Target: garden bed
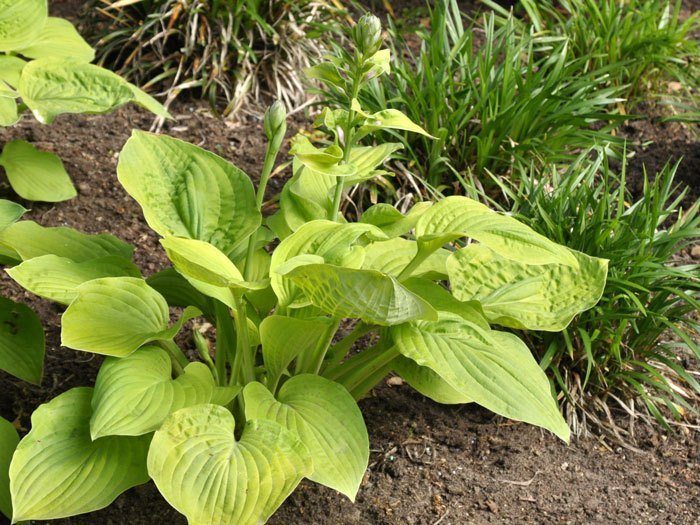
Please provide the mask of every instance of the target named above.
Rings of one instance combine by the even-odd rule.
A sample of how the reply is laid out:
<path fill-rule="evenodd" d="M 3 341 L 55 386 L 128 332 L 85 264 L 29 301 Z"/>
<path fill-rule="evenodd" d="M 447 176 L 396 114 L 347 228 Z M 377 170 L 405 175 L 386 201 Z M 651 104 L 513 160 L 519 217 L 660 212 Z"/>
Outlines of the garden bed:
<path fill-rule="evenodd" d="M 504 420 L 474 406 L 448 407 L 438 405 L 392 380 L 360 403 L 368 425 L 371 447 L 370 467 L 355 504 L 330 490 L 304 482 L 269 523 L 277 524 L 450 524 L 507 522 L 520 523 L 697 523 L 700 515 L 700 441 L 697 433 L 683 429 L 670 437 L 648 434 L 645 428 L 637 428 L 639 453 L 593 437 L 574 441 L 568 447 L 550 434 L 530 426 Z M 109 116 L 61 117 L 49 128 L 26 119 L 14 128 L 0 131 L 0 143 L 13 138 L 23 138 L 46 150 L 60 153 L 78 189 L 79 197 L 59 204 L 22 203 L 31 210 L 27 217 L 49 226 L 67 225 L 91 233 L 110 232 L 137 246 L 135 261 L 148 276 L 167 263 L 155 235 L 147 228 L 137 203 L 128 197 L 116 180 L 116 156 L 133 128 L 149 129 L 152 117 L 139 109 L 125 108 Z M 59 347 L 59 308 L 24 292 L 4 274 L 2 278 L 7 295 L 36 309 L 46 327 L 47 355 L 43 387 L 34 387 L 3 374 L 0 378 L 0 416 L 17 420 L 24 431 L 29 429 L 29 416 L 37 406 L 72 387 L 92 384 L 102 358 Z M 175 118 L 163 131 L 221 154 L 255 177 L 264 155 L 260 122 L 228 125 L 209 115 L 204 105 L 176 104 Z M 630 177 L 639 182 L 642 162 L 686 155 L 678 174 L 698 195 L 698 144 L 676 124 L 633 125 L 625 128 L 636 148 L 650 139 L 657 143 L 640 149 Z M 163 500 L 152 483 L 128 491 L 109 508 L 93 514 L 52 522 L 59 524 L 122 524 L 185 523 L 184 519 Z M 9 188 L 3 188 L 2 197 L 9 197 Z"/>

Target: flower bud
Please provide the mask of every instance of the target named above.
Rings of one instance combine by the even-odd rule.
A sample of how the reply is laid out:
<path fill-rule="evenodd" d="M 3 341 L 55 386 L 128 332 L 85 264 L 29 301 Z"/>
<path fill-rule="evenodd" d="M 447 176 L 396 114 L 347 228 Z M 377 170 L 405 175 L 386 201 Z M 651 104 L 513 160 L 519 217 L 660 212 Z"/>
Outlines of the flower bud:
<path fill-rule="evenodd" d="M 382 31 L 380 19 L 373 15 L 368 13 L 362 16 L 352 31 L 352 38 L 358 50 L 365 56 L 370 56 L 376 53 L 381 46 L 382 40 L 381 31 Z"/>
<path fill-rule="evenodd" d="M 277 100 L 266 110 L 264 117 L 264 131 L 269 142 L 281 142 L 286 132 L 286 109 L 284 105 L 281 101 Z"/>

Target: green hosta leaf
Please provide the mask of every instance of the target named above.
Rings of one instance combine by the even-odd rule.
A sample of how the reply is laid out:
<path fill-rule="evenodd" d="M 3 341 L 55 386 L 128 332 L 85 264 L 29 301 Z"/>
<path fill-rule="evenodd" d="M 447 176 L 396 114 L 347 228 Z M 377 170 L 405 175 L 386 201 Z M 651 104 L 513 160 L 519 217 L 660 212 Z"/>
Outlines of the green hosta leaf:
<path fill-rule="evenodd" d="M 395 372 L 399 375 L 413 388 L 425 396 L 439 403 L 446 404 L 462 404 L 471 402 L 471 399 L 451 386 L 435 372 L 426 366 L 420 366 L 409 358 L 402 356 L 398 356 L 392 363 Z"/>
<path fill-rule="evenodd" d="M 46 22 L 40 34 L 27 46 L 15 51 L 26 57 L 34 59 L 45 58 L 75 58 L 82 61 L 91 62 L 95 56 L 94 50 L 90 46 L 79 34 L 70 22 L 61 18 L 49 17 Z"/>
<path fill-rule="evenodd" d="M 24 304 L 14 302 L 4 297 L 0 297 L 0 369 L 5 371 L 23 380 L 36 384 L 40 384 L 42 376 L 45 347 L 44 331 L 38 316 Z"/>
<path fill-rule="evenodd" d="M 99 258 L 77 263 L 67 258 L 50 255 L 46 255 L 30 259 L 17 266 L 6 270 L 13 279 L 30 292 L 53 301 L 67 305 L 71 303 L 77 294 L 77 287 L 85 282 L 98 278 L 123 276 L 140 277 L 140 270 L 128 260 L 120 257 L 110 256 Z"/>
<path fill-rule="evenodd" d="M 312 480 L 341 492 L 354 501 L 368 464 L 369 454 L 369 441 L 363 417 L 355 401 L 345 388 L 334 382 L 316 375 L 304 374 L 290 378 L 280 389 L 276 399 L 261 383 L 249 383 L 244 390 L 246 419 L 265 419 L 276 422 L 298 436 L 310 453 L 313 463 L 313 473 L 307 477 Z"/>
<path fill-rule="evenodd" d="M 216 247 L 204 241 L 179 237 L 166 237 L 160 241 L 176 270 L 188 279 L 199 281 L 212 286 L 245 290 L 256 289 L 262 289 L 268 285 L 264 282 L 253 283 L 245 281 L 241 273 L 232 261 Z"/>
<path fill-rule="evenodd" d="M 62 344 L 73 349 L 124 358 L 146 343 L 159 339 L 169 339 L 173 334 L 168 334 L 169 310 L 165 299 L 148 285 L 144 280 L 131 277 L 109 277 L 86 282 L 77 288 L 77 296 L 62 316 Z"/>
<path fill-rule="evenodd" d="M 576 267 L 578 263 L 576 259 L 566 247 L 556 244 L 515 219 L 495 212 L 477 201 L 461 196 L 451 196 L 436 203 L 420 217 L 416 226 L 416 236 L 420 237 L 431 234 L 442 234 L 453 232 L 472 238 L 485 245 L 503 257 L 529 264 L 545 264 L 556 263 Z"/>
<path fill-rule="evenodd" d="M 382 164 L 396 151 L 404 147 L 399 143 L 391 143 L 387 142 L 376 146 L 365 146 L 355 147 L 351 150 L 348 161 L 355 167 L 356 172 L 346 183 L 356 184 L 374 176 L 375 170 L 378 166 Z"/>
<path fill-rule="evenodd" d="M 202 363 L 194 362 L 185 367 L 185 373 L 172 380 L 172 362 L 166 351 L 156 346 L 144 346 L 126 358 L 107 358 L 101 367 L 96 382 L 92 402 L 93 413 L 90 424 L 92 439 L 110 435 L 141 435 L 157 430 L 170 414 L 185 407 L 212 402 L 216 389 L 214 379 L 208 367 Z M 232 398 L 224 399 L 224 404 L 228 403 Z"/>
<path fill-rule="evenodd" d="M 27 62 L 24 60 L 18 57 L 10 55 L 0 55 L 0 81 L 3 81 L 16 90 L 18 88 L 22 70 Z"/>
<path fill-rule="evenodd" d="M 331 328 L 335 326 L 334 320 L 324 317 L 318 317 L 302 319 L 278 315 L 273 315 L 264 319 L 260 325 L 260 335 L 263 358 L 268 376 L 274 384 L 282 373 L 286 370 L 292 361 L 300 356 L 310 354 L 315 355 L 320 346 L 325 347 L 333 336 Z"/>
<path fill-rule="evenodd" d="M 132 437 L 107 437 L 92 441 L 90 434 L 91 400 L 93 390 L 89 388 L 74 388 L 60 395 L 37 409 L 32 416 L 32 430 L 18 445 L 10 467 L 11 489 L 14 515 L 12 522 L 61 518 L 89 512 L 106 507 L 123 492 L 130 488 L 147 482 L 146 459 L 150 436 Z"/>
<path fill-rule="evenodd" d="M 484 329 L 454 314 L 442 313 L 438 322 L 420 322 L 392 327 L 392 335 L 398 351 L 421 366 L 427 367 L 437 374 L 455 390 L 469 399 L 503 416 L 543 427 L 551 431 L 565 441 L 569 440 L 569 430 L 550 391 L 548 380 L 524 343 L 512 334 Z"/>
<path fill-rule="evenodd" d="M 362 268 L 376 270 L 396 277 L 411 262 L 418 252 L 418 243 L 398 237 L 389 240 L 371 243 L 365 247 L 365 257 Z M 419 276 L 426 275 L 438 279 L 444 279 L 447 277 L 446 262 L 451 252 L 441 249 L 428 256 L 411 275 Z"/>
<path fill-rule="evenodd" d="M 48 11 L 47 0 L 0 0 L 0 52 L 14 51 L 29 44 L 39 36 L 46 22 Z"/>
<path fill-rule="evenodd" d="M 155 434 L 148 454 L 148 471 L 163 496 L 173 507 L 186 516 L 190 525 L 255 525 L 264 523 L 294 489 L 303 477 L 311 474 L 311 459 L 306 449 L 296 436 L 279 425 L 268 421 L 247 421 L 240 440 L 234 438 L 235 421 L 230 412 L 223 407 L 212 405 L 200 405 L 180 410 L 171 415 Z"/>
<path fill-rule="evenodd" d="M 20 219 L 27 210 L 22 206 L 14 202 L 0 198 L 0 232 Z"/>
<path fill-rule="evenodd" d="M 17 103 L 14 98 L 2 96 L 1 87 L 1 81 L 0 83 L 0 126 L 7 127 L 14 125 L 19 119 Z"/>
<path fill-rule="evenodd" d="M 31 144 L 22 140 L 15 140 L 6 144 L 0 156 L 0 164 L 5 170 L 11 186 L 16 193 L 27 200 L 54 202 L 64 201 L 75 197 L 77 194 L 60 158 L 52 153 L 40 151 Z"/>
<path fill-rule="evenodd" d="M 166 300 L 170 306 L 186 307 L 191 306 L 195 307 L 204 313 L 210 320 L 214 318 L 214 307 L 211 299 L 192 286 L 188 281 L 173 268 L 168 268 L 154 274 L 147 278 L 147 284 L 160 293 Z"/>
<path fill-rule="evenodd" d="M 191 238 L 209 242 L 227 255 L 231 253 L 237 243 L 247 238 L 261 224 L 261 216 L 256 206 L 252 183 L 246 174 L 222 158 L 195 146 L 176 139 L 135 131 L 121 152 L 118 168 L 118 176 L 121 183 L 130 195 L 140 203 L 149 226 L 162 236 L 175 236 Z"/>
<path fill-rule="evenodd" d="M 0 512 L 9 518 L 12 518 L 12 509 L 10 491 L 9 468 L 12 456 L 19 441 L 19 437 L 15 428 L 10 422 L 0 417 Z"/>
<path fill-rule="evenodd" d="M 0 232 L 0 244 L 16 252 L 19 260 L 25 260 L 49 254 L 68 258 L 77 263 L 108 256 L 118 256 L 130 260 L 133 254 L 133 248 L 128 244 L 109 234 L 86 234 L 68 227 L 44 227 L 32 221 L 19 221 Z"/>
<path fill-rule="evenodd" d="M 413 122 L 410 118 L 400 111 L 395 109 L 387 109 L 371 114 L 364 112 L 355 98 L 352 102 L 352 109 L 365 118 L 366 122 L 360 129 L 358 133 L 361 137 L 373 131 L 389 129 L 401 130 L 420 134 L 430 138 L 434 138 L 421 127 Z"/>
<path fill-rule="evenodd" d="M 341 148 L 334 144 L 325 148 L 317 148 L 303 135 L 298 134 L 293 139 L 289 154 L 294 156 L 295 160 L 309 170 L 316 176 L 345 177 L 353 176 L 357 174 L 357 168 L 351 163 L 338 164 L 343 158 L 343 152 Z"/>
<path fill-rule="evenodd" d="M 405 215 L 389 204 L 381 203 L 372 206 L 363 213 L 360 220 L 361 222 L 374 225 L 381 229 L 388 237 L 392 238 L 404 235 L 414 228 L 420 217 L 424 213 L 432 206 L 431 202 L 420 202 L 413 206 L 409 212 Z"/>
<path fill-rule="evenodd" d="M 436 317 L 436 312 L 428 303 L 406 289 L 393 277 L 374 270 L 360 270 L 325 264 L 310 264 L 295 268 L 287 275 L 306 295 L 314 306 L 335 317 L 359 318 L 369 323 L 381 325 L 393 325 L 416 319 L 432 319 Z"/>
<path fill-rule="evenodd" d="M 357 268 L 362 265 L 362 257 L 357 257 L 358 251 L 351 251 L 355 242 L 364 235 L 370 234 L 381 237 L 381 232 L 375 227 L 371 225 L 355 223 L 351 224 L 344 224 L 323 220 L 316 220 L 304 225 L 292 235 L 283 240 L 273 253 L 270 268 L 270 277 L 272 287 L 279 300 L 281 306 L 287 306 L 298 302 L 298 307 L 309 303 L 299 298 L 299 293 L 290 280 L 283 277 L 278 271 L 286 262 L 295 257 L 308 254 L 323 257 L 326 262 Z"/>
<path fill-rule="evenodd" d="M 577 314 L 593 307 L 599 300 L 604 290 L 607 273 L 607 260 L 590 257 L 579 252 L 570 251 L 578 262 L 578 267 L 554 264 L 548 265 L 528 265 L 504 258 L 483 246 L 473 245 L 454 253 L 447 262 L 453 293 L 460 300 L 478 300 L 482 305 L 487 318 L 493 323 L 520 329 L 555 331 L 563 330 Z"/>

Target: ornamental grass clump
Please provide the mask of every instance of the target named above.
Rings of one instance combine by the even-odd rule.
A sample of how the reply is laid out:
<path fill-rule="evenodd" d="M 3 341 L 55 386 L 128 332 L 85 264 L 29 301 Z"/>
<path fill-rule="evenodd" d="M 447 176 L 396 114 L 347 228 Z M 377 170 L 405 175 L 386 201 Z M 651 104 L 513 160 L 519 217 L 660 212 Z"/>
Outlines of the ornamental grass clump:
<path fill-rule="evenodd" d="M 65 305 L 60 339 L 65 347 L 106 356 L 93 386 L 71 389 L 34 411 L 31 430 L 17 445 L 8 468 L 13 522 L 56 518 L 102 509 L 128 488 L 152 480 L 165 499 L 193 524 L 264 524 L 304 477 L 355 499 L 369 463 L 369 439 L 357 401 L 393 371 L 430 398 L 443 403 L 477 403 L 501 415 L 542 427 L 567 442 L 570 434 L 545 375 L 523 341 L 511 332 L 491 327 L 562 331 L 576 314 L 595 306 L 606 284 L 607 262 L 556 244 L 516 220 L 463 196 L 417 205 L 404 214 L 384 203 L 369 208 L 357 222 L 348 222 L 338 210 L 348 187 L 379 175 L 383 164 L 401 145 L 392 142 L 367 145 L 379 130 L 403 130 L 428 136 L 426 131 L 394 108 L 368 112 L 357 98 L 370 79 L 389 73 L 389 51 L 382 48 L 378 19 L 365 15 L 353 32 L 353 50 L 316 65 L 310 73 L 346 93 L 344 107 L 324 110 L 316 123 L 333 137 L 323 148 L 299 134 L 291 147 L 293 175 L 279 198 L 279 210 L 265 221 L 261 213 L 264 193 L 285 132 L 285 112 L 279 103 L 268 110 L 264 125 L 268 146 L 257 191 L 246 174 L 214 153 L 166 136 L 135 131 L 119 155 L 118 178 L 125 189 L 141 206 L 146 222 L 159 236 L 172 267 L 144 279 L 130 261 L 132 247 L 109 235 L 87 235 L 68 229 L 43 228 L 27 220 L 14 223 L 0 235 L 0 244 L 15 252 L 18 264 L 7 272 L 28 291 Z M 183 349 L 175 337 L 192 318 L 203 318 L 216 327 L 214 339 L 194 331 L 194 349 Z M 364 334 L 373 334 L 371 346 L 351 352 L 353 344 Z M 170 307 L 180 307 L 178 319 L 171 322 Z M 9 493 L 6 480 L 0 492 Z"/>

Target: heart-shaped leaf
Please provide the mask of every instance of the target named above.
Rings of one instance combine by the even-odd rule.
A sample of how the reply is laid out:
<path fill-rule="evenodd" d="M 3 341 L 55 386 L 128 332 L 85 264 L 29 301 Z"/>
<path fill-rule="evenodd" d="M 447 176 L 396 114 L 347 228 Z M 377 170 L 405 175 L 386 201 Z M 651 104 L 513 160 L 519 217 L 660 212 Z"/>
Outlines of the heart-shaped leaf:
<path fill-rule="evenodd" d="M 19 378 L 37 385 L 41 383 L 45 346 L 44 331 L 38 316 L 26 305 L 14 302 L 4 297 L 0 297 L 0 369 L 5 371 Z"/>
<path fill-rule="evenodd" d="M 74 388 L 60 395 L 37 409 L 32 416 L 32 431 L 19 442 L 10 467 L 11 490 L 13 510 L 13 523 L 21 521 L 55 519 L 89 512 L 106 507 L 127 489 L 147 482 L 146 459 L 150 436 L 130 437 L 107 437 L 92 441 L 90 434 L 90 426 L 92 388 Z"/>
<path fill-rule="evenodd" d="M 48 0 L 0 0 L 0 52 L 14 51 L 28 45 L 39 36 L 46 22 L 48 14 Z"/>
<path fill-rule="evenodd" d="M 439 321 L 410 323 L 392 327 L 392 336 L 399 352 L 422 366 L 428 367 L 459 393 L 479 404 L 501 415 L 543 427 L 551 431 L 565 441 L 569 440 L 569 430 L 551 393 L 547 378 L 523 342 L 512 334 L 484 329 L 475 324 L 453 314 L 441 313 Z"/>
<path fill-rule="evenodd" d="M 0 417 L 0 512 L 9 518 L 12 518 L 12 508 L 10 492 L 9 467 L 14 452 L 19 441 L 19 437 L 15 428 L 10 422 Z"/>
<path fill-rule="evenodd" d="M 261 216 L 256 206 L 254 190 L 249 177 L 237 167 L 214 154 L 190 144 L 173 138 L 135 131 L 122 150 L 117 171 L 119 180 L 126 190 L 142 207 L 144 216 L 150 227 L 162 236 L 174 236 L 198 239 L 212 244 L 228 256 L 237 244 L 246 238 L 260 226 Z"/>
<path fill-rule="evenodd" d="M 311 474 L 311 459 L 306 449 L 296 436 L 276 423 L 256 420 L 247 422 L 239 441 L 234 438 L 235 422 L 230 412 L 222 407 L 214 405 L 198 405 L 178 411 L 171 415 L 154 435 L 148 457 L 148 471 L 161 493 L 172 506 L 187 517 L 189 523 L 193 525 L 217 524 L 222 525 L 254 525 L 264 523 L 294 489 L 303 477 Z"/>
<path fill-rule="evenodd" d="M 45 255 L 27 260 L 19 265 L 6 270 L 10 277 L 30 292 L 53 301 L 66 305 L 70 304 L 76 297 L 78 286 L 88 281 L 105 277 L 116 277 L 121 276 L 140 277 L 140 271 L 131 261 L 117 256 L 110 256 L 98 258 L 82 262 L 74 262 L 67 258 L 54 255 Z"/>
<path fill-rule="evenodd" d="M 276 422 L 296 434 L 309 451 L 313 462 L 313 473 L 307 477 L 312 480 L 339 491 L 354 501 L 357 492 L 368 465 L 369 453 L 369 440 L 362 415 L 356 402 L 344 387 L 327 379 L 312 374 L 303 374 L 290 378 L 280 389 L 276 399 L 261 383 L 249 383 L 244 390 L 246 413 L 247 419 L 267 419 Z"/>
<path fill-rule="evenodd" d="M 126 435 L 137 436 L 157 430 L 168 416 L 179 409 L 198 404 L 211 403 L 216 389 L 213 377 L 207 366 L 202 363 L 190 363 L 179 377 L 172 379 L 172 367 L 171 360 L 166 351 L 156 346 L 144 346 L 125 358 L 107 358 L 101 367 L 96 382 L 92 402 L 93 411 L 90 426 L 93 439 L 111 435 Z"/>

